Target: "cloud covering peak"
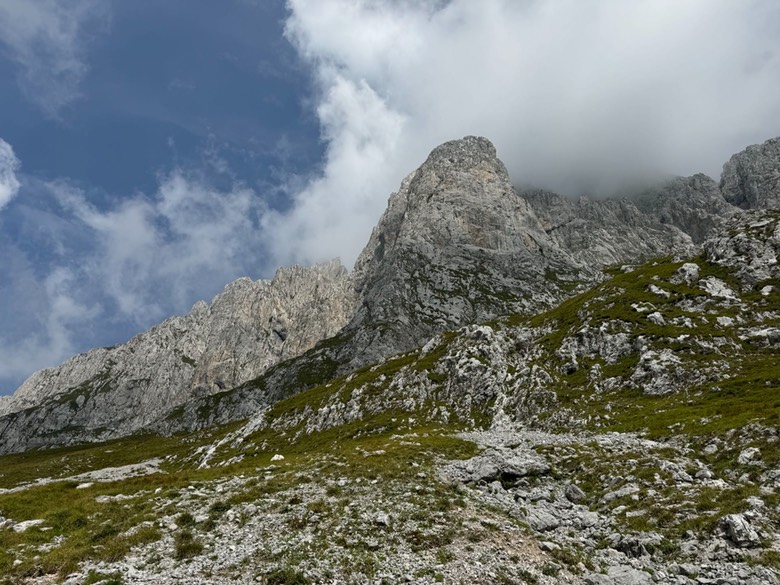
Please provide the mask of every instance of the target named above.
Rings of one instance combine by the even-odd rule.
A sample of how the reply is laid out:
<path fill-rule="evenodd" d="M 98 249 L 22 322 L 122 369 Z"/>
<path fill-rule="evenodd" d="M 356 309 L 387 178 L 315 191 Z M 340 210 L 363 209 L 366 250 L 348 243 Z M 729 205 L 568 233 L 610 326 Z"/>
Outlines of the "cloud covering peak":
<path fill-rule="evenodd" d="M 436 1 L 376 0 L 290 0 L 286 35 L 313 70 L 318 90 L 318 113 L 327 150 L 322 174 L 294 196 L 293 212 L 274 217 L 267 227 L 279 263 L 317 260 L 339 255 L 349 264 L 364 244 L 392 189 L 440 142 L 470 134 L 487 136 L 494 142 L 514 181 L 572 194 L 613 191 L 624 184 L 662 175 L 704 172 L 714 176 L 731 153 L 780 133 L 780 34 L 780 6 L 769 0 L 692 0 L 688 2 L 623 0 Z"/>

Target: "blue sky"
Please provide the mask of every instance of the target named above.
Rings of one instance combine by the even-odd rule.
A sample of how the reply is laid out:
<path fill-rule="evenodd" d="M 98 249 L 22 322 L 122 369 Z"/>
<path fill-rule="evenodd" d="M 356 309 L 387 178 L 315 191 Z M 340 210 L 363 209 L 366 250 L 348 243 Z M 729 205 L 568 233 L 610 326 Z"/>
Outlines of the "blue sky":
<path fill-rule="evenodd" d="M 117 344 L 171 315 L 184 313 L 199 299 L 209 300 L 237 276 L 270 277 L 278 265 L 318 262 L 338 255 L 350 267 L 399 182 L 440 142 L 474 133 L 493 139 L 515 182 L 542 186 L 574 195 L 583 191 L 609 191 L 624 183 L 663 175 L 705 172 L 715 177 L 730 153 L 780 134 L 780 9 L 772 0 L 689 0 L 594 0 L 288 0 L 4 0 L 0 5 L 0 352 L 0 394 L 9 393 L 30 373 L 93 347 Z"/>

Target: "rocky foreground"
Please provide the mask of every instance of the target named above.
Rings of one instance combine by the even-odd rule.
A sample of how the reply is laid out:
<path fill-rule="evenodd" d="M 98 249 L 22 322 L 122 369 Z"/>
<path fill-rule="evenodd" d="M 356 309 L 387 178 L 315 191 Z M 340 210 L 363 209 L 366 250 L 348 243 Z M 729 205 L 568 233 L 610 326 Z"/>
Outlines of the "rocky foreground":
<path fill-rule="evenodd" d="M 384 438 L 371 452 L 359 447 L 352 456 L 329 454 L 312 461 L 275 454 L 269 463 L 240 474 L 182 484 L 177 490 L 160 487 L 148 476 L 149 490 L 93 496 L 96 508 L 144 508 L 150 517 L 125 531 L 129 537 L 154 531 L 154 541 L 133 547 L 122 560 L 85 563 L 78 571 L 64 575 L 64 583 L 75 585 L 98 582 L 152 584 L 185 583 L 581 583 L 593 585 L 670 583 L 677 584 L 776 584 L 776 571 L 761 562 L 767 538 L 777 537 L 765 496 L 775 491 L 766 487 L 748 499 L 749 507 L 743 512 L 702 517 L 702 498 L 736 485 L 717 476 L 707 461 L 713 445 L 700 453 L 623 433 L 588 435 L 503 430 L 465 434 L 457 448 L 465 457 L 469 440 L 481 450 L 477 456 L 452 461 L 431 459 L 427 454 L 406 455 L 430 444 L 431 434 L 405 433 Z M 685 513 L 685 528 L 672 537 L 664 528 L 664 517 Z M 4 524 L 19 533 L 49 528 L 46 520 Z M 747 448 L 738 455 L 747 467 L 762 468 L 761 453 Z M 69 487 L 82 493 L 105 490 L 94 476 Z M 30 577 L 21 582 L 46 583 L 50 577 Z M 152 464 L 146 473 L 161 473 Z M 381 470 L 401 466 L 390 474 Z M 53 547 L 63 542 L 54 536 Z"/>

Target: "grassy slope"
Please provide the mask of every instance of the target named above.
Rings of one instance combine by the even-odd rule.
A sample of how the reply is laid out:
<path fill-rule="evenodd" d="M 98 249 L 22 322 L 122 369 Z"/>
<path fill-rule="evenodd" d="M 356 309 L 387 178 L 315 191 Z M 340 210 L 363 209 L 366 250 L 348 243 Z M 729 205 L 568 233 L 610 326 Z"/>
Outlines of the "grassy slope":
<path fill-rule="evenodd" d="M 85 559 L 120 559 L 133 545 L 159 538 L 153 494 L 174 492 L 195 483 L 243 474 L 252 475 L 277 452 L 285 453 L 286 465 L 304 470 L 330 456 L 340 461 L 339 473 L 359 477 L 402 480 L 408 474 L 419 471 L 408 466 L 409 459 L 423 460 L 429 465 L 438 457 L 464 458 L 475 453 L 475 446 L 450 436 L 462 426 L 433 425 L 418 413 L 385 412 L 313 435 L 280 435 L 266 426 L 240 446 L 221 453 L 221 461 L 244 452 L 244 460 L 222 467 L 198 470 L 190 453 L 230 432 L 236 426 L 169 438 L 133 437 L 106 444 L 36 452 L 0 458 L 0 487 L 9 488 L 39 477 L 66 477 L 89 470 L 165 457 L 164 473 L 76 489 L 76 482 L 65 481 L 0 495 L 0 514 L 18 521 L 41 518 L 45 524 L 21 534 L 0 529 L 0 573 L 12 581 L 21 575 L 56 572 L 65 575 Z M 699 448 L 715 437 L 725 438 L 726 446 L 707 461 L 716 469 L 757 474 L 756 467 L 739 468 L 735 462 L 739 449 L 752 445 L 760 446 L 764 463 L 777 466 L 777 443 L 762 440 L 761 428 L 777 428 L 779 407 L 777 386 L 780 374 L 774 351 L 749 345 L 703 316 L 680 308 L 679 301 L 701 297 L 702 290 L 666 282 L 680 264 L 663 259 L 627 274 L 617 272 L 601 285 L 532 320 L 518 317 L 501 320 L 499 326 L 551 327 L 553 331 L 539 340 L 547 354 L 545 366 L 555 370 L 555 349 L 587 319 L 595 323 L 612 320 L 628 323 L 652 343 L 671 347 L 685 358 L 686 367 L 701 368 L 713 359 L 724 359 L 723 349 L 708 353 L 696 347 L 676 346 L 672 340 L 692 330 L 674 325 L 652 325 L 629 305 L 649 302 L 669 320 L 679 316 L 697 319 L 696 335 L 712 338 L 729 337 L 741 350 L 724 354 L 732 363 L 731 377 L 717 381 L 718 391 L 706 386 L 688 388 L 682 393 L 658 397 L 648 396 L 634 388 L 620 386 L 610 392 L 596 394 L 584 373 L 598 363 L 611 376 L 625 376 L 636 364 L 636 355 L 613 364 L 583 358 L 578 371 L 570 375 L 557 373 L 555 390 L 560 404 L 582 418 L 611 413 L 590 426 L 592 430 L 632 431 L 669 441 L 681 436 Z M 390 360 L 379 368 L 364 368 L 352 375 L 316 387 L 275 404 L 269 414 L 270 421 L 318 404 L 335 393 L 349 394 L 355 387 L 377 382 L 376 392 L 387 390 L 382 381 L 406 366 L 438 376 L 433 370 L 453 335 L 448 335 L 438 351 L 422 357 L 415 351 Z M 613 470 L 609 455 L 585 444 L 576 454 L 560 458 L 560 472 L 570 473 L 597 495 L 601 489 L 598 476 Z M 700 493 L 693 506 L 701 511 L 740 511 L 756 490 L 748 486 L 722 494 Z M 744 293 L 750 312 L 780 310 L 780 297 Z M 738 288 L 730 275 L 699 260 L 704 276 L 715 275 Z M 674 530 L 711 529 L 712 512 L 702 526 L 668 520 Z M 96 503 L 97 495 L 134 495 L 127 502 Z M 661 298 L 646 289 L 653 282 L 672 292 L 670 299 Z M 415 442 L 391 441 L 393 434 L 416 434 Z M 387 453 L 380 460 L 359 454 L 381 449 Z M 719 308 L 718 315 L 737 315 L 738 309 Z M 65 538 L 61 545 L 45 550 L 59 535 Z M 629 528 L 641 529 L 641 517 L 628 523 Z M 664 494 L 670 503 L 675 494 Z M 25 559 L 15 567 L 16 558 Z"/>

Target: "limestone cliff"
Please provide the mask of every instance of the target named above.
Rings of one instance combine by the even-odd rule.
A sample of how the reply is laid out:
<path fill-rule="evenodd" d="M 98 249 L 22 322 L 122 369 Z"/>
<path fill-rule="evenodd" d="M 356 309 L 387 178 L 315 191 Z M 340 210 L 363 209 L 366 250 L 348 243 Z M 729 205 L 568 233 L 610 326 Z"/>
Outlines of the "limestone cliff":
<path fill-rule="evenodd" d="M 348 273 L 338 260 L 308 268 L 294 267 L 279 270 L 272 280 L 240 279 L 230 284 L 209 304 L 199 301 L 187 315 L 172 318 L 120 346 L 94 350 L 74 357 L 58 367 L 39 371 L 28 379 L 5 405 L 0 422 L 1 451 L 10 451 L 21 445 L 60 443 L 122 436 L 142 428 L 177 406 L 196 397 L 236 386 L 261 374 L 272 365 L 303 353 L 320 340 L 336 334 L 353 314 L 355 297 Z"/>
<path fill-rule="evenodd" d="M 355 276 L 362 302 L 347 330 L 355 332 L 367 362 L 421 345 L 434 334 L 467 323 L 474 323 L 512 312 L 533 312 L 552 305 L 569 295 L 578 285 L 596 280 L 598 271 L 577 261 L 548 236 L 527 201 L 513 188 L 503 163 L 497 158 L 494 146 L 485 138 L 468 137 L 436 147 L 421 167 L 406 179 L 390 199 L 388 207 L 356 264 Z"/>
<path fill-rule="evenodd" d="M 720 188 L 727 200 L 736 206 L 746 209 L 754 208 L 775 209 L 780 207 L 780 169 L 778 163 L 780 159 L 780 137 L 766 141 L 762 144 L 750 146 L 743 151 L 733 156 L 724 166 L 720 184 Z"/>
<path fill-rule="evenodd" d="M 722 219 L 736 212 L 736 208 L 727 202 L 712 179 L 701 174 L 691 177 L 680 177 L 619 199 L 592 199 L 583 197 L 575 201 L 550 192 L 533 190 L 523 192 L 547 233 L 556 243 L 569 252 L 579 261 L 591 266 L 602 267 L 612 264 L 635 263 L 645 258 L 692 254 Z"/>

